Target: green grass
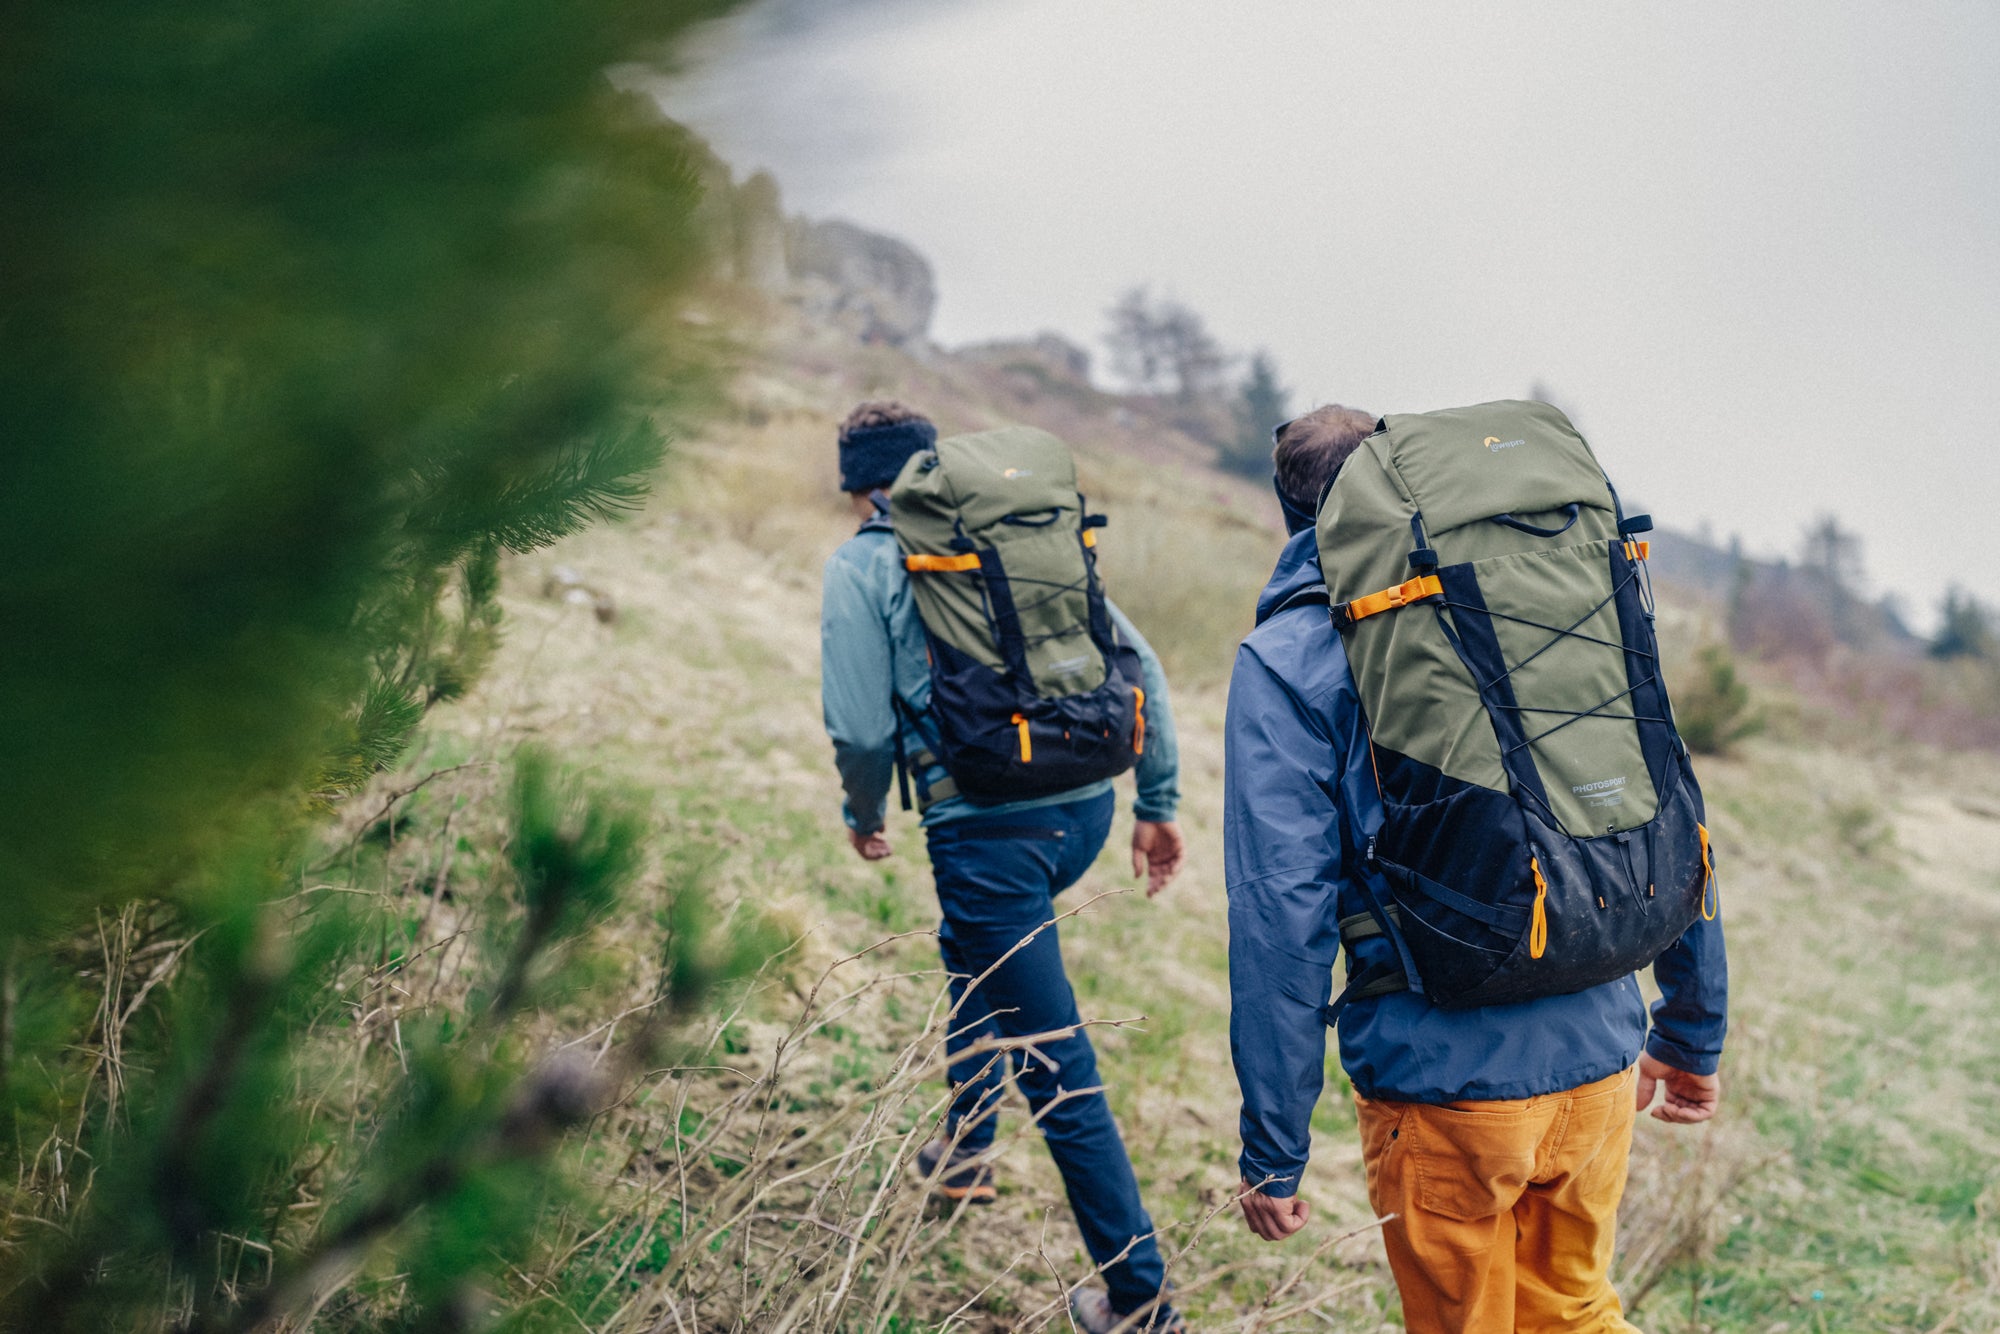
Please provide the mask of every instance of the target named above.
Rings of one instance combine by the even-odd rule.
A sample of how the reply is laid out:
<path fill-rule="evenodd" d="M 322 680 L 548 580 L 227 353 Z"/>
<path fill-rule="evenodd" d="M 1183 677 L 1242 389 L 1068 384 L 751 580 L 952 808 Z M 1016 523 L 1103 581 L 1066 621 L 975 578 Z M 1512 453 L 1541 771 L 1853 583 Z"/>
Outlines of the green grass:
<path fill-rule="evenodd" d="M 1906 1330 L 1993 1328 L 2000 1319 L 2000 1226 L 1995 1218 L 2000 1087 L 1989 1038 L 2000 1015 L 2000 976 L 1990 967 L 1991 943 L 2000 931 L 2000 881 L 1985 902 L 1952 891 L 1880 831 L 1899 784 L 1885 766 L 1857 766 L 1853 757 L 1780 751 L 1709 773 L 1715 808 L 1728 823 L 1739 866 L 1724 878 L 1734 990 L 1725 1118 L 1715 1131 L 1738 1161 L 1762 1165 L 1719 1206 L 1713 1256 L 1686 1264 L 1661 1287 L 1661 1319 L 1686 1318 L 1686 1328 L 1761 1330 L 1788 1319 L 1794 1328 Z M 1867 839 L 1852 837 L 1857 810 L 1866 811 Z"/>

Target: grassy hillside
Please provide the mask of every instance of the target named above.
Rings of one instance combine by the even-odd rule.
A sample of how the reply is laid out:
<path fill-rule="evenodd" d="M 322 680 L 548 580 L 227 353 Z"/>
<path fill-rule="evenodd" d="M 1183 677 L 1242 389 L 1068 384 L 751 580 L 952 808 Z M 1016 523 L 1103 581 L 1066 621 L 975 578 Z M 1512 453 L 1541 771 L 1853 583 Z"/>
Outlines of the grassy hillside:
<path fill-rule="evenodd" d="M 399 823 L 349 823 L 411 908 L 409 952 L 431 963 L 427 984 L 384 999 L 382 1022 L 449 999 L 453 932 L 482 903 L 481 849 L 499 817 L 494 762 L 529 740 L 650 796 L 658 853 L 643 893 L 600 931 L 604 969 L 633 971 L 674 929 L 677 890 L 700 882 L 738 913 L 773 919 L 794 939 L 674 1069 L 651 1072 L 575 1152 L 598 1191 L 568 1205 L 514 1293 L 563 1327 L 595 1330 L 1061 1328 L 1060 1291 L 1088 1271 L 1054 1172 L 1016 1101 L 1010 1108 L 999 1205 L 961 1217 L 926 1208 L 907 1164 L 943 1111 L 935 910 L 914 817 L 892 815 L 893 859 L 864 866 L 846 848 L 817 700 L 818 566 L 853 525 L 833 486 L 832 423 L 857 397 L 890 391 L 933 411 L 947 431 L 1018 418 L 1052 426 L 1078 444 L 1088 493 L 1112 518 L 1102 549 L 1112 592 L 1163 652 L 1175 683 L 1191 854 L 1180 882 L 1148 904 L 1119 862 L 1123 822 L 1096 870 L 1066 896 L 1063 945 L 1184 1304 L 1201 1328 L 1373 1330 L 1400 1324 L 1361 1186 L 1353 1112 L 1336 1064 L 1316 1124 L 1311 1226 L 1285 1247 L 1258 1244 L 1224 1208 L 1236 1176 L 1219 811 L 1224 688 L 1232 651 L 1279 542 L 1272 509 L 1258 491 L 1201 469 L 1198 452 L 1101 395 L 1047 392 L 1017 370 L 854 347 L 780 322 L 746 361 L 721 424 L 676 455 L 648 512 L 506 571 L 507 645 L 478 695 L 439 714 L 425 748 L 383 794 L 443 772 L 399 804 Z M 1723 1115 L 1698 1131 L 1641 1125 L 1619 1275 L 1644 1327 L 1656 1330 L 1976 1330 L 2000 1327 L 2000 1087 L 1990 1036 L 2000 1015 L 2000 766 L 1824 727 L 1807 701 L 1767 697 L 1777 724 L 1733 759 L 1703 765 L 1720 851 L 1736 994 Z M 554 1014 L 550 1039 L 606 1045 L 612 1015 Z M 1690 653 L 1713 611 L 1668 601 L 1674 653 Z"/>

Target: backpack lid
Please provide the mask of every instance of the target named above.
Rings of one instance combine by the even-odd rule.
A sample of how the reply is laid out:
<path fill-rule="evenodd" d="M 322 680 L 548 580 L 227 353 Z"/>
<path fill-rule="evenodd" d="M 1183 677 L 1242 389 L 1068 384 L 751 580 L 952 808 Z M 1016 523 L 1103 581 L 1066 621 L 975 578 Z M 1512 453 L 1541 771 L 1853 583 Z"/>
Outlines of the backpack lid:
<path fill-rule="evenodd" d="M 1383 418 L 1383 462 L 1396 477 L 1432 536 L 1498 515 L 1555 511 L 1571 504 L 1612 512 L 1615 506 L 1604 474 L 1587 443 L 1558 409 L 1544 403 L 1504 400 L 1462 408 Z"/>
<path fill-rule="evenodd" d="M 908 461 L 890 494 L 892 524 L 908 568 L 920 575 L 913 587 L 917 608 L 930 636 L 990 670 L 1010 675 L 1012 688 L 1046 699 L 1086 693 L 1102 685 L 1109 671 L 1105 656 L 1112 639 L 1091 557 L 1096 531 L 1084 515 L 1072 453 L 1062 440 L 1034 427 L 1013 426 L 941 439 L 936 449 Z"/>
<path fill-rule="evenodd" d="M 939 441 L 935 450 L 917 454 L 907 463 L 890 491 L 898 533 L 906 534 L 912 551 L 951 552 L 956 537 L 979 533 L 1007 520 L 1078 507 L 1076 469 L 1068 445 L 1048 432 L 1025 426 L 1008 426 L 987 431 L 953 436 Z"/>

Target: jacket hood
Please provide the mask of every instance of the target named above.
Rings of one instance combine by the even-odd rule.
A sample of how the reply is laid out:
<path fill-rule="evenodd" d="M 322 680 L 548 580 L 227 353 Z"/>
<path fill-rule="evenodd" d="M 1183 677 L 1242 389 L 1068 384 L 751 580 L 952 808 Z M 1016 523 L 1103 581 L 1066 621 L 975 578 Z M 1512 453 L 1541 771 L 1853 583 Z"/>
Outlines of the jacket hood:
<path fill-rule="evenodd" d="M 1289 538 L 1279 557 L 1273 574 L 1258 600 L 1256 621 L 1260 625 L 1283 600 L 1299 590 L 1324 582 L 1318 557 L 1316 531 L 1308 527 Z"/>
<path fill-rule="evenodd" d="M 1288 538 L 1316 526 L 1316 511 L 1298 506 L 1285 491 L 1278 478 L 1273 476 L 1273 488 L 1279 501 L 1285 524 Z"/>

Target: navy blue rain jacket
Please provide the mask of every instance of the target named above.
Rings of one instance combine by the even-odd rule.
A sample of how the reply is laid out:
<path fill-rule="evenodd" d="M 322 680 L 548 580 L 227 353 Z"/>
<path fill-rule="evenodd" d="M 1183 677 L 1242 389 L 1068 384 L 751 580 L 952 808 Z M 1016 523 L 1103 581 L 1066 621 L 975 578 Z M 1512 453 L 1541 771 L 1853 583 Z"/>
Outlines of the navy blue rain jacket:
<path fill-rule="evenodd" d="M 1320 1012 L 1330 997 L 1340 918 L 1367 910 L 1351 867 L 1343 865 L 1340 822 L 1347 822 L 1353 847 L 1364 847 L 1383 819 L 1363 718 L 1342 645 L 1322 604 L 1271 613 L 1288 595 L 1322 581 L 1314 532 L 1308 529 L 1289 540 L 1258 606 L 1258 625 L 1240 646 L 1229 689 L 1225 765 L 1225 865 L 1229 899 L 1232 1056 L 1243 1096 L 1241 1175 L 1275 1197 L 1294 1194 L 1309 1157 L 1309 1119 L 1323 1086 L 1326 1032 Z M 1653 966 L 1663 997 L 1648 1014 L 1635 976 L 1566 996 L 1466 1010 L 1442 1010 L 1407 992 L 1352 1003 L 1340 1018 L 1340 1061 L 1356 1091 L 1366 1098 L 1429 1103 L 1520 1098 L 1564 1090 L 1623 1071 L 1635 1061 L 1643 1043 L 1659 1060 L 1696 1074 L 1716 1071 L 1726 1028 L 1726 962 L 1720 919 L 1699 922 Z M 1391 956 L 1393 944 L 1377 935 L 1349 952 L 1349 976 Z"/>

